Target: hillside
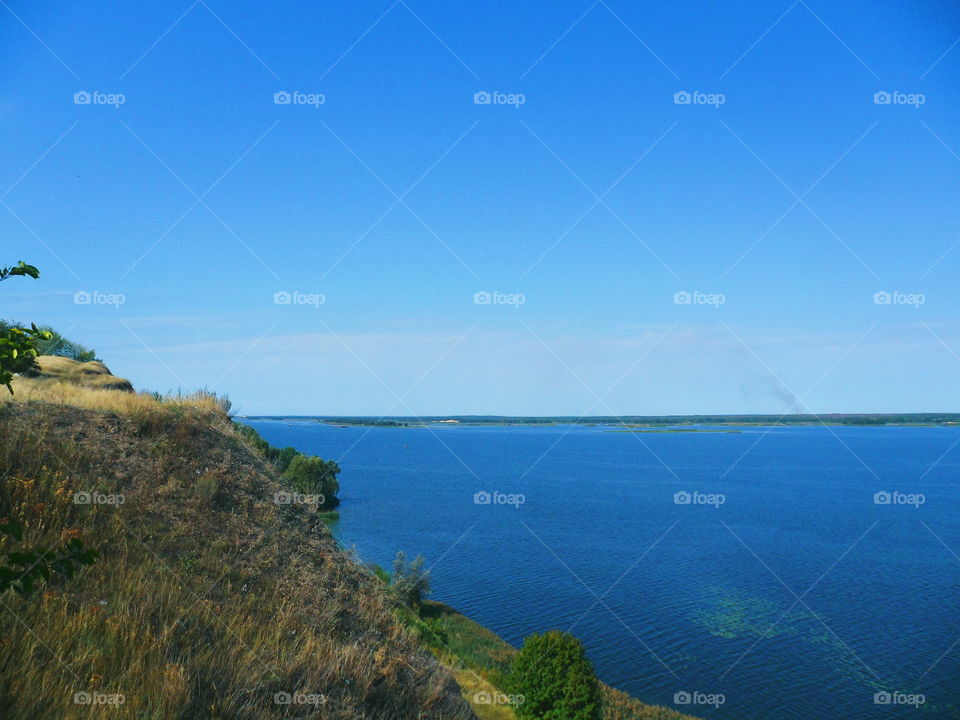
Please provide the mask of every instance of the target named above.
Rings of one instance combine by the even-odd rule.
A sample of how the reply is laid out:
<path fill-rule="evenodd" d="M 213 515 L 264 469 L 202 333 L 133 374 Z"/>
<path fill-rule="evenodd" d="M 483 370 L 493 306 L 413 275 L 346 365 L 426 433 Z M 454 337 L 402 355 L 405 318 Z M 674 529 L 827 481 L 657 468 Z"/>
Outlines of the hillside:
<path fill-rule="evenodd" d="M 83 388 L 82 379 L 68 382 L 46 378 L 17 378 L 14 399 L 0 407 L 0 517 L 15 517 L 25 528 L 22 547 L 50 546 L 76 536 L 103 556 L 69 582 L 52 579 L 30 598 L 4 593 L 0 637 L 0 706 L 3 718 L 84 718 L 107 711 L 114 718 L 473 718 L 452 677 L 391 614 L 380 581 L 345 556 L 310 506 L 273 503 L 280 486 L 275 472 L 239 435 L 224 411 L 210 394 L 164 401 L 142 394 Z"/>
<path fill-rule="evenodd" d="M 133 392 L 101 364 L 42 357 L 39 372 L 14 379 L 15 394 L 0 406 L 0 519 L 13 518 L 26 528 L 22 541 L 2 540 L 0 551 L 53 546 L 76 537 L 103 556 L 71 581 L 51 579 L 33 597 L 0 594 L 0 706 L 3 719 L 90 717 L 90 704 L 104 704 L 115 718 L 279 718 L 489 720 L 514 718 L 511 708 L 495 702 L 516 649 L 492 633 L 440 603 L 427 602 L 422 618 L 392 605 L 382 581 L 338 547 L 316 506 L 274 502 L 282 483 L 260 447 L 228 417 L 228 403 L 209 393 L 169 398 Z M 603 685 L 603 720 L 694 720 L 671 710 L 651 706 Z"/>

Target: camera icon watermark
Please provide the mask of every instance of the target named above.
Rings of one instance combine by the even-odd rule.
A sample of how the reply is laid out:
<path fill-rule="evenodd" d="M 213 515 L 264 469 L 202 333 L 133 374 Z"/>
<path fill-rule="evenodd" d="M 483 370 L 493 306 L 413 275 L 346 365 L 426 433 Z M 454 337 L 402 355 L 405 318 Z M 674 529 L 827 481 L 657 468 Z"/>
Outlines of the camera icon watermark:
<path fill-rule="evenodd" d="M 311 693 L 295 692 L 291 693 L 282 691 L 273 694 L 273 700 L 274 704 L 287 706 L 292 705 L 323 705 L 327 703 L 327 698 L 324 694 L 318 693 Z"/>
<path fill-rule="evenodd" d="M 673 98 L 673 103 L 677 105 L 705 105 L 712 106 L 717 109 L 726 102 L 726 96 L 722 93 L 706 93 L 695 90 L 693 92 L 682 90 L 674 93 Z"/>
<path fill-rule="evenodd" d="M 691 291 L 682 290 L 674 293 L 673 298 L 673 303 L 677 305 L 704 305 L 713 307 L 717 309 L 726 302 L 726 298 L 724 294 L 720 293 L 706 293 L 698 291 Z"/>
<path fill-rule="evenodd" d="M 298 291 L 276 291 L 273 296 L 273 301 L 275 305 L 309 305 L 318 308 L 326 302 L 326 295 L 315 293 L 305 293 Z"/>
<path fill-rule="evenodd" d="M 926 496 L 922 493 L 904 493 L 896 491 L 879 491 L 873 494 L 873 501 L 875 505 L 909 506 L 918 509 L 922 505 L 926 503 Z"/>
<path fill-rule="evenodd" d="M 506 305 L 518 308 L 526 302 L 526 296 L 521 293 L 505 293 L 497 291 L 484 291 L 475 292 L 473 296 L 473 303 L 477 305 Z"/>
<path fill-rule="evenodd" d="M 916 708 L 926 703 L 926 698 L 924 694 L 914 693 L 880 691 L 874 694 L 873 699 L 874 704 L 879 705 L 899 705 L 910 706 Z"/>
<path fill-rule="evenodd" d="M 116 706 L 123 705 L 126 699 L 124 694 L 116 693 L 105 693 L 81 691 L 73 694 L 73 703 L 79 705 L 109 705 Z"/>
<path fill-rule="evenodd" d="M 73 503 L 77 505 L 99 505 L 118 506 L 125 504 L 125 495 L 121 493 L 113 494 L 107 494 L 96 491 L 80 491 L 73 494 Z"/>
<path fill-rule="evenodd" d="M 926 304 L 926 296 L 922 293 L 908 293 L 897 290 L 892 291 L 879 291 L 874 293 L 873 298 L 874 305 L 902 305 L 911 306 L 918 310 L 921 305 Z"/>
<path fill-rule="evenodd" d="M 306 93 L 296 90 L 291 92 L 282 90 L 274 93 L 272 102 L 276 105 L 305 105 L 317 108 L 326 103 L 326 96 L 321 93 Z"/>
<path fill-rule="evenodd" d="M 296 492 L 281 491 L 273 494 L 274 503 L 278 505 L 323 505 L 326 497 L 322 494 L 304 494 Z"/>
<path fill-rule="evenodd" d="M 88 291 L 83 290 L 73 293 L 73 303 L 77 305 L 110 305 L 118 309 L 122 305 L 126 303 L 126 295 L 119 293 L 105 293 L 97 291 Z"/>
<path fill-rule="evenodd" d="M 496 91 L 478 91 L 473 94 L 473 103 L 476 105 L 507 105 L 512 106 L 517 109 L 522 105 L 526 103 L 526 96 L 521 93 L 504 93 Z"/>
<path fill-rule="evenodd" d="M 906 93 L 895 90 L 893 91 L 878 91 L 873 94 L 873 103 L 876 105 L 908 105 L 917 108 L 926 103 L 926 96 L 922 93 Z"/>
<path fill-rule="evenodd" d="M 522 694 L 507 694 L 497 691 L 492 692 L 484 691 L 480 691 L 473 694 L 473 703 L 480 705 L 501 705 L 516 706 L 525 703 L 525 696 Z"/>
<path fill-rule="evenodd" d="M 717 709 L 726 702 L 725 694 L 719 693 L 707 693 L 699 691 L 690 691 L 682 690 L 674 693 L 673 701 L 675 705 L 694 705 L 709 706 Z"/>
<path fill-rule="evenodd" d="M 673 498 L 674 505 L 705 505 L 717 508 L 726 503 L 726 496 L 721 493 L 702 493 L 698 491 L 691 492 L 683 490 L 674 493 Z"/>
<path fill-rule="evenodd" d="M 491 492 L 483 491 L 479 491 L 473 494 L 473 502 L 477 505 L 504 505 L 511 506 L 517 509 L 526 502 L 526 497 L 522 494 L 509 494 L 496 491 Z"/>
<path fill-rule="evenodd" d="M 126 102 L 126 96 L 122 93 L 104 93 L 97 90 L 91 91 L 81 90 L 73 93 L 73 103 L 76 105 L 104 105 L 111 106 L 117 109 Z"/>

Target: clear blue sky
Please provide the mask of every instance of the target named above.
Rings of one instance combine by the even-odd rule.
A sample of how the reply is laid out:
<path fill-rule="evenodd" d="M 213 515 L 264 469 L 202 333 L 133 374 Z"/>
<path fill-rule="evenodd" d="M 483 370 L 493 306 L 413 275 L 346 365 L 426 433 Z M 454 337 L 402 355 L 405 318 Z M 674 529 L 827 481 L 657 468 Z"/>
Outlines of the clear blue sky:
<path fill-rule="evenodd" d="M 2 316 L 48 323 L 98 350 L 113 371 L 152 391 L 209 386 L 228 393 L 241 413 L 342 414 L 612 414 L 959 410 L 960 401 L 960 202 L 960 10 L 953 1 L 667 3 L 600 1 L 450 3 L 422 0 L 334 3 L 171 2 L 167 3 L 0 1 L 0 200 L 0 228 L 6 264 L 23 258 L 41 267 L 42 279 L 4 282 Z M 523 95 L 523 104 L 474 104 L 475 92 Z M 480 291 L 523 295 L 523 305 L 473 302 Z M 324 103 L 274 104 L 278 91 L 323 96 Z M 297 291 L 323 304 L 276 304 L 275 293 Z M 74 92 L 100 93 L 89 104 L 75 104 Z M 690 104 L 675 104 L 677 92 L 700 93 Z M 681 292 L 700 292 L 689 305 L 673 301 Z M 77 292 L 98 293 L 88 305 L 74 302 Z M 903 293 L 877 305 L 875 292 Z M 877 105 L 875 92 L 901 93 Z M 97 302 L 122 294 L 120 307 Z"/>

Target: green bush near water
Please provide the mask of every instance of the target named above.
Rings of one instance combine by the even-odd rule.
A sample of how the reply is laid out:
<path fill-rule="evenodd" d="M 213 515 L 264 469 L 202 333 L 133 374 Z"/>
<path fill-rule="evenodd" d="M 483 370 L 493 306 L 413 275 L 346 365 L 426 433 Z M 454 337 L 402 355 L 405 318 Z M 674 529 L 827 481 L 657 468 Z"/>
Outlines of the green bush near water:
<path fill-rule="evenodd" d="M 320 506 L 320 510 L 329 510 L 341 504 L 337 494 L 339 490 L 339 483 L 337 479 L 340 469 L 335 461 L 323 459 L 317 456 L 303 454 L 292 447 L 278 448 L 271 445 L 253 428 L 242 423 L 234 422 L 235 429 L 277 469 L 285 486 L 294 491 L 309 495 L 322 495 L 324 499 Z M 335 514 L 331 514 L 327 519 L 336 519 Z"/>
<path fill-rule="evenodd" d="M 515 711 L 518 718 L 537 720 L 596 720 L 600 719 L 601 703 L 599 683 L 579 640 L 568 633 L 554 630 L 545 633 L 529 635 L 513 663 L 508 683 L 511 693 L 523 697 L 523 702 L 516 704 Z"/>

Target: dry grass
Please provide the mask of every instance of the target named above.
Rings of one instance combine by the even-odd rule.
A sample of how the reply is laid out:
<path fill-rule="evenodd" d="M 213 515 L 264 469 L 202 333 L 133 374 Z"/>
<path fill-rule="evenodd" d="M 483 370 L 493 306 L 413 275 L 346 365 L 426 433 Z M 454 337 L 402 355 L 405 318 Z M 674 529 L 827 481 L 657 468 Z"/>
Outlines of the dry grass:
<path fill-rule="evenodd" d="M 162 399 L 151 393 L 119 392 L 115 389 L 86 386 L 65 378 L 18 376 L 12 380 L 14 395 L 7 399 L 21 403 L 38 402 L 94 410 L 114 412 L 126 415 L 142 415 L 161 410 L 166 411 L 172 408 L 191 408 L 197 410 L 223 413 L 221 402 L 213 393 L 202 391 L 187 395 L 167 396 Z"/>
<path fill-rule="evenodd" d="M 0 598 L 0 706 L 4 719 L 115 717 L 148 720 L 166 718 L 376 718 L 472 718 L 452 678 L 393 617 L 379 582 L 342 553 L 321 520 L 304 507 L 275 505 L 271 499 L 279 487 L 274 471 L 239 438 L 220 403 L 210 396 L 160 400 L 148 395 L 99 390 L 18 378 L 15 399 L 0 408 L 0 517 L 15 517 L 26 527 L 25 546 L 49 545 L 74 536 L 102 552 L 100 561 L 67 583 L 53 581 L 28 600 L 9 593 Z M 77 491 L 123 497 L 123 504 L 75 504 Z M 93 708 L 73 702 L 77 692 L 102 700 L 122 695 L 123 705 Z M 277 704 L 277 692 L 326 698 L 323 704 Z"/>
<path fill-rule="evenodd" d="M 98 361 L 80 362 L 69 358 L 49 355 L 45 355 L 37 357 L 35 369 L 25 374 L 38 381 L 47 381 L 72 383 L 95 389 L 109 389 L 130 392 L 134 389 L 128 380 L 114 376 L 104 364 Z"/>

